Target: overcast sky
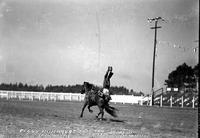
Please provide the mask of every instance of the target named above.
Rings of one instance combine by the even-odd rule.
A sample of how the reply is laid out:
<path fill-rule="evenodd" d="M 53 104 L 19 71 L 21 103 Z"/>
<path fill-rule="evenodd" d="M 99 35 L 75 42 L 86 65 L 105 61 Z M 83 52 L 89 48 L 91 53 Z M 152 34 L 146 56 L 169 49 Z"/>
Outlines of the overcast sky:
<path fill-rule="evenodd" d="M 138 91 L 149 93 L 151 89 L 152 66 L 154 34 L 154 30 L 150 29 L 155 23 L 149 23 L 147 19 L 160 16 L 164 18 L 165 22 L 159 21 L 159 25 L 163 27 L 158 30 L 158 37 L 155 76 L 155 89 L 163 87 L 164 81 L 172 70 L 175 70 L 177 66 L 185 62 L 192 67 L 197 64 L 197 53 L 195 49 L 198 45 L 199 5 L 198 0 L 0 0 L 0 83 L 4 82 L 8 83 L 21 82 L 31 84 L 42 84 L 65 85 L 82 84 L 84 80 L 102 86 L 103 78 L 108 66 L 113 66 L 114 75 L 111 79 L 111 86 L 123 86 Z"/>

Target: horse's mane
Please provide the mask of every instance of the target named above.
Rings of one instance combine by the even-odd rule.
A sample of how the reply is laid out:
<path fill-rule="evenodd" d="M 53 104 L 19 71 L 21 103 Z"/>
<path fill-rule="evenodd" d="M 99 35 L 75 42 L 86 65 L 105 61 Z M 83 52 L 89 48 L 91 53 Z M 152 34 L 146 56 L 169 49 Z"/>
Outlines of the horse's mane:
<path fill-rule="evenodd" d="M 88 91 L 93 90 L 91 89 L 95 86 L 94 85 L 88 82 L 84 82 L 84 85 Z"/>

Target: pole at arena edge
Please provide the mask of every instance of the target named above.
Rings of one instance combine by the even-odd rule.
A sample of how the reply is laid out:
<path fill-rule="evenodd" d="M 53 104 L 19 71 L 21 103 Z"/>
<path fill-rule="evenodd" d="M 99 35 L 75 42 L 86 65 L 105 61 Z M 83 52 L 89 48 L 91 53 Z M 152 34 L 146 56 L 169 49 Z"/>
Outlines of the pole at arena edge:
<path fill-rule="evenodd" d="M 158 20 L 160 20 L 164 21 L 165 20 L 160 17 L 156 17 L 156 18 L 149 19 L 147 20 L 151 23 L 153 21 L 155 21 L 155 27 L 152 27 L 150 28 L 155 30 L 154 41 L 154 47 L 153 56 L 153 60 L 152 75 L 152 95 L 151 104 L 153 107 L 154 103 L 154 79 L 155 65 L 155 57 L 156 51 L 157 37 L 157 29 L 160 28 L 161 28 L 161 26 L 157 26 Z"/>

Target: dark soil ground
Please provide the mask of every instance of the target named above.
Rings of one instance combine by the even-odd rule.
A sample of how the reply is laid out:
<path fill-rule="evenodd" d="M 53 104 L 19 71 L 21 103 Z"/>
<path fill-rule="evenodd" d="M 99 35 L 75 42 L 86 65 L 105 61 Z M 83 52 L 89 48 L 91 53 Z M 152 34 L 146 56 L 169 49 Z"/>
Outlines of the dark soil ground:
<path fill-rule="evenodd" d="M 86 107 L 83 118 L 79 118 L 79 117 L 83 103 L 81 102 L 73 102 L 33 101 L 24 101 L 12 100 L 0 99 L 0 137 L 11 137 L 15 138 L 28 137 L 59 137 L 74 138 L 78 137 L 95 138 L 102 138 L 100 137 L 109 138 L 117 138 L 115 137 L 126 138 L 133 137 L 135 138 L 164 137 L 170 137 L 174 138 L 187 137 L 189 138 L 198 137 L 198 110 L 189 108 L 172 108 L 164 107 L 166 108 L 152 107 L 142 106 L 126 104 L 110 104 L 120 110 L 117 118 L 112 118 L 109 114 L 105 113 L 105 120 L 99 120 L 95 118 L 96 114 L 99 112 L 97 107 L 92 107 L 93 113 L 88 112 Z"/>

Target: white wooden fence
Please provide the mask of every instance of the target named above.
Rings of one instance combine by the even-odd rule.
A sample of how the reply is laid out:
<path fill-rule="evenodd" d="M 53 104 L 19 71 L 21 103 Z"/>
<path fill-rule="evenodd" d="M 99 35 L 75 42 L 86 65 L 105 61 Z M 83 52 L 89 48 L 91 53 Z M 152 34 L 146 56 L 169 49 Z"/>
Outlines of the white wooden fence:
<path fill-rule="evenodd" d="M 33 100 L 50 101 L 83 101 L 85 96 L 84 94 L 76 93 L 63 93 L 45 92 L 39 92 L 21 91 L 8 91 L 0 90 L 0 98 L 12 99 L 27 100 Z M 118 103 L 123 103 L 123 104 L 127 103 L 134 104 L 138 104 L 142 105 L 144 101 L 151 100 L 147 97 L 141 96 L 121 95 L 111 95 L 112 100 L 109 102 Z"/>
<path fill-rule="evenodd" d="M 64 101 L 62 100 L 71 101 L 83 101 L 85 95 L 77 93 L 61 93 L 45 92 L 35 92 L 19 91 L 4 91 L 0 90 L 0 98 L 4 98 L 9 99 L 16 98 L 20 100 L 34 100 L 38 99 L 36 100 L 50 101 L 48 100 L 57 101 Z"/>
<path fill-rule="evenodd" d="M 132 104 L 137 104 L 144 105 L 142 104 L 146 101 L 150 101 L 151 98 L 142 96 L 138 96 L 126 95 L 111 95 L 112 100 L 109 102 L 119 103 L 123 103 L 123 104 L 127 103 Z"/>
<path fill-rule="evenodd" d="M 186 103 L 185 107 L 186 105 L 186 108 L 189 104 L 192 104 L 192 108 L 194 108 L 198 106 L 198 96 L 195 96 L 195 95 L 191 97 L 185 97 L 184 99 L 184 96 L 178 97 L 178 98 L 174 96 L 173 98 L 172 94 L 169 98 L 169 100 L 166 96 L 165 98 L 161 93 L 161 95 L 155 98 L 154 101 L 158 103 L 161 108 L 163 105 L 163 101 L 168 100 L 167 102 L 168 102 L 170 107 L 173 107 L 173 104 L 177 103 L 181 105 L 182 109 L 184 107 L 184 103 Z M 191 99 L 191 103 L 190 102 Z"/>

